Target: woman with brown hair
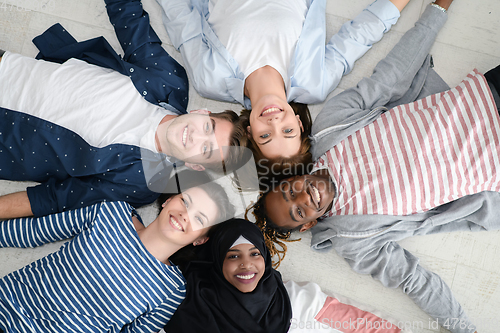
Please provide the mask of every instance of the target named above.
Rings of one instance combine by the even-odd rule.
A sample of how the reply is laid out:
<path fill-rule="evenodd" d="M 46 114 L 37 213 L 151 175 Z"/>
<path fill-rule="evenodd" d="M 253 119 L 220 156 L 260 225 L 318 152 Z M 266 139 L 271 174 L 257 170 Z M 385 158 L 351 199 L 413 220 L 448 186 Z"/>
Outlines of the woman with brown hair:
<path fill-rule="evenodd" d="M 304 124 L 310 120 L 297 114 L 289 103 L 293 102 L 306 104 L 322 102 L 338 84 L 342 76 L 350 72 L 356 60 L 371 48 L 372 44 L 380 40 L 396 21 L 409 0 L 378 0 L 369 6 L 353 20 L 344 24 L 338 33 L 325 44 L 326 35 L 325 0 L 234 1 L 222 0 L 157 0 L 162 7 L 164 23 L 173 45 L 181 52 L 191 82 L 201 96 L 218 100 L 241 103 L 250 112 L 246 118 L 249 124 L 241 128 L 252 140 L 246 142 L 260 155 L 268 159 L 291 158 L 306 151 L 308 147 Z"/>

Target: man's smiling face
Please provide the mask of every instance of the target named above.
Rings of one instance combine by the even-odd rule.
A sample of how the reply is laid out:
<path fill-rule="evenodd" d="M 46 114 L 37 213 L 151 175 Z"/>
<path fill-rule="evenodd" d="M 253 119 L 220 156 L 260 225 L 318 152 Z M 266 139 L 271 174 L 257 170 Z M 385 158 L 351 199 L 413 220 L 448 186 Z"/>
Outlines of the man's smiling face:
<path fill-rule="evenodd" d="M 204 165 L 222 161 L 223 156 L 219 148 L 229 146 L 230 136 L 233 130 L 233 124 L 226 120 L 209 117 L 209 111 L 203 110 L 197 110 L 187 114 L 176 117 L 160 125 L 157 131 L 162 153 L 172 156 L 189 164 Z"/>
<path fill-rule="evenodd" d="M 334 187 L 330 181 L 322 177 L 311 175 L 305 175 L 289 178 L 284 180 L 266 196 L 265 201 L 266 212 L 273 223 L 280 227 L 288 229 L 294 229 L 301 226 L 300 231 L 305 231 L 316 224 L 318 218 L 322 216 L 327 210 L 331 208 L 335 193 Z"/>

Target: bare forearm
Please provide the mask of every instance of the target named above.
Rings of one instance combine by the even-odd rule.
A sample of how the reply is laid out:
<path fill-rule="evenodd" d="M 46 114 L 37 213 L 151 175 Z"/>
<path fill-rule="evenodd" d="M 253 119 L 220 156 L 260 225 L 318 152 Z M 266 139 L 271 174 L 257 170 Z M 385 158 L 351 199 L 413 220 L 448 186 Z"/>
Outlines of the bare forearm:
<path fill-rule="evenodd" d="M 390 0 L 398 9 L 401 12 L 409 2 L 411 0 Z"/>
<path fill-rule="evenodd" d="M 5 195 L 0 197 L 0 219 L 4 219 L 33 216 L 27 192 L 23 191 L 24 192 L 18 192 Z"/>
<path fill-rule="evenodd" d="M 435 3 L 435 4 L 440 6 L 441 7 L 445 9 L 448 9 L 453 1 L 454 0 L 437 0 L 433 2 Z"/>

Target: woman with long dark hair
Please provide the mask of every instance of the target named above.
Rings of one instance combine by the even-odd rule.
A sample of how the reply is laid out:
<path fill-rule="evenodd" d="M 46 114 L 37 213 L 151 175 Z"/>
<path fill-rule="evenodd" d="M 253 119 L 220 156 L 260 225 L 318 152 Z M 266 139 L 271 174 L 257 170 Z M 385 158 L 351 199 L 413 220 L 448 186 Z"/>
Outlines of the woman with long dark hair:
<path fill-rule="evenodd" d="M 92 206 L 39 218 L 24 218 L 0 222 L 0 247 L 35 247 L 47 243 L 74 237 L 57 251 L 0 279 L 0 331 L 12 332 L 156 332 L 166 324 L 185 295 L 185 280 L 178 268 L 168 259 L 187 244 L 200 245 L 207 241 L 207 231 L 216 223 L 232 215 L 232 208 L 222 187 L 216 184 L 206 184 L 191 188 L 169 198 L 162 204 L 163 208 L 156 219 L 145 227 L 135 209 L 125 202 L 104 202 Z"/>

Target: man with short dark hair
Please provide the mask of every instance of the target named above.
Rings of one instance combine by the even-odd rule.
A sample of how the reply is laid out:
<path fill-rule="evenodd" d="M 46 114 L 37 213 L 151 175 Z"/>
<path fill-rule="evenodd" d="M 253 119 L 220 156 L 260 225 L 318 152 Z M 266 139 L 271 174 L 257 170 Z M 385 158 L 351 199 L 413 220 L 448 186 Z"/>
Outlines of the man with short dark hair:
<path fill-rule="evenodd" d="M 33 41 L 41 51 L 38 57 L 52 62 L 38 60 L 7 52 L 0 59 L 0 179 L 37 181 L 41 184 L 21 192 L 0 197 L 0 219 L 32 215 L 39 216 L 89 205 L 102 200 L 124 200 L 137 207 L 154 201 L 159 195 L 158 187 L 152 186 L 153 181 L 168 176 L 174 164 L 184 160 L 186 167 L 199 170 L 214 166 L 231 157 L 229 152 L 218 148 L 236 143 L 231 138 L 237 116 L 232 110 L 214 118 L 205 110 L 198 110 L 186 115 L 188 82 L 184 69 L 161 47 L 161 42 L 150 26 L 147 13 L 143 11 L 140 1 L 123 1 L 107 0 L 107 10 L 119 40 L 125 52 L 122 60 L 102 37 L 78 44 L 58 23 Z"/>

